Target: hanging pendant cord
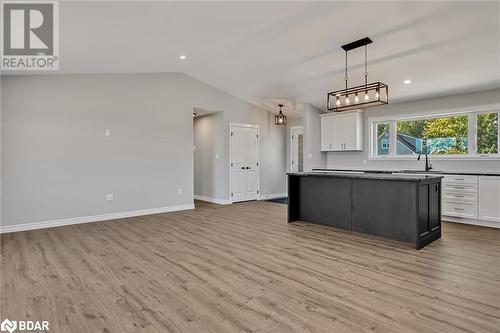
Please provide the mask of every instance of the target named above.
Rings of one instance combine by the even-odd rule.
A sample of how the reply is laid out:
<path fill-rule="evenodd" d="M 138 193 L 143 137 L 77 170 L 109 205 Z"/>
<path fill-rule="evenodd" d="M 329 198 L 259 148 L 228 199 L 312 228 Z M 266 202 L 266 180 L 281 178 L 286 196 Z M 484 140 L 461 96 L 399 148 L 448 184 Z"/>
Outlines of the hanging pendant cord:
<path fill-rule="evenodd" d="M 367 79 L 368 75 L 367 68 L 367 45 L 365 45 L 365 88 L 367 85 Z"/>
<path fill-rule="evenodd" d="M 346 93 L 347 95 L 348 83 L 348 71 L 347 67 L 348 65 L 348 61 L 347 50 L 345 53 L 345 81 Z"/>

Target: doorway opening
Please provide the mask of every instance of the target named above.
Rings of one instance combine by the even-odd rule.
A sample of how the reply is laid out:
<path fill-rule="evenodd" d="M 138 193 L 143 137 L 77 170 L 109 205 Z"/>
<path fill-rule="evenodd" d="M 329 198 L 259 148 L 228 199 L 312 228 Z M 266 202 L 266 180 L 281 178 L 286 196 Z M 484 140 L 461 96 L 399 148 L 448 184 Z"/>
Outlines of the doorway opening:
<path fill-rule="evenodd" d="M 303 128 L 304 127 L 300 126 L 290 128 L 291 155 L 290 168 L 291 172 L 303 172 L 303 155 L 304 143 Z"/>
<path fill-rule="evenodd" d="M 193 111 L 193 139 L 194 145 L 193 150 L 193 191 L 195 200 L 210 202 L 218 204 L 226 204 L 230 203 L 227 197 L 227 183 L 225 182 L 227 161 L 227 154 L 224 154 L 225 147 L 224 120 L 222 111 L 212 111 L 204 109 L 195 108 Z"/>

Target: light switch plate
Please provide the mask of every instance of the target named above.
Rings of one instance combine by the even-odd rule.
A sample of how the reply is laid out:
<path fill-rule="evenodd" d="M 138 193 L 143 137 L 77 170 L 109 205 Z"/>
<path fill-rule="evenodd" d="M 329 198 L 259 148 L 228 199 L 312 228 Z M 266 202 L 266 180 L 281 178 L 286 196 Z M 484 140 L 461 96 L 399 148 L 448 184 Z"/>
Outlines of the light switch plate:
<path fill-rule="evenodd" d="M 105 129 L 105 135 L 106 137 L 110 137 L 111 136 L 111 132 L 110 129 Z"/>

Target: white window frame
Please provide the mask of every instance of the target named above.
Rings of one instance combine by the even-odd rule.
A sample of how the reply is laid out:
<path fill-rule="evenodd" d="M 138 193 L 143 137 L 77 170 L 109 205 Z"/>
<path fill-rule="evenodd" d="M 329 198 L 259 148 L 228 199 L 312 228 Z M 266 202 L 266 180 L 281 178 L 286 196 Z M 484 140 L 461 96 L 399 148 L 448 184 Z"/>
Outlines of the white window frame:
<path fill-rule="evenodd" d="M 396 155 L 396 124 L 400 121 L 406 121 L 467 115 L 468 117 L 468 154 L 446 155 L 432 155 L 432 159 L 449 160 L 500 160 L 500 153 L 492 154 L 477 154 L 477 115 L 489 113 L 498 113 L 500 118 L 500 103 L 498 104 L 485 105 L 468 108 L 460 108 L 449 110 L 443 110 L 422 114 L 414 114 L 401 117 L 399 116 L 371 117 L 368 120 L 369 129 L 370 133 L 369 138 L 369 145 L 370 149 L 369 154 L 369 159 L 379 160 L 384 159 L 402 160 L 415 159 L 415 155 Z M 377 130 L 376 126 L 381 123 L 389 123 L 389 155 L 378 155 L 377 147 Z M 498 146 L 500 151 L 500 127 L 499 125 L 498 142 Z"/>

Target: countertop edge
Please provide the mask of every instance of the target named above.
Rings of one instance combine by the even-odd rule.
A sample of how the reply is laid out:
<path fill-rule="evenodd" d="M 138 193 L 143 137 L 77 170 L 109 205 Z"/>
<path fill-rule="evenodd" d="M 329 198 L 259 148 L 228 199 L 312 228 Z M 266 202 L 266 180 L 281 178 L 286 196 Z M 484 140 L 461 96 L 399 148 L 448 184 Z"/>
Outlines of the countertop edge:
<path fill-rule="evenodd" d="M 377 180 L 397 181 L 418 182 L 440 179 L 445 178 L 440 175 L 424 175 L 420 176 L 400 174 L 394 174 L 354 173 L 350 173 L 318 172 L 308 172 L 304 173 L 290 172 L 285 174 L 288 176 L 317 177 L 329 177 L 358 179 Z"/>

